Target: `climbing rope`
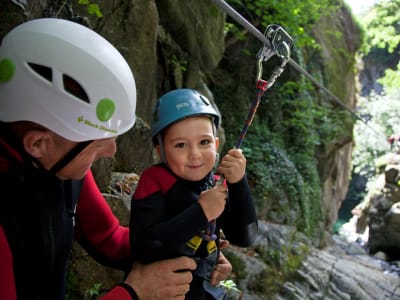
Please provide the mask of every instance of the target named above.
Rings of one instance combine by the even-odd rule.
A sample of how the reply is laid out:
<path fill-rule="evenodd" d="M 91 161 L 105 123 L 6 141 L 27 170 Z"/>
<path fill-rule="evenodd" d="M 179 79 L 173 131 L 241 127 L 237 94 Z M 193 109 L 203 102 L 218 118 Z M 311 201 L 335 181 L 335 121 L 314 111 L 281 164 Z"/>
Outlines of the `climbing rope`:
<path fill-rule="evenodd" d="M 215 4 L 219 6 L 221 9 L 249 31 L 252 35 L 262 42 L 264 50 L 267 54 L 265 57 L 270 57 L 278 51 L 276 47 L 273 46 L 273 42 L 268 38 L 267 34 L 263 34 L 255 27 L 244 18 L 239 13 L 223 0 L 212 0 Z M 333 101 L 341 107 L 346 110 L 354 117 L 360 121 L 378 135 L 382 136 L 386 139 L 385 135 L 377 131 L 349 107 L 342 102 L 336 95 L 326 88 L 311 75 L 298 64 L 293 60 L 289 56 L 288 62 L 294 69 L 302 74 L 307 78 L 315 85 L 320 89 L 326 93 Z"/>
<path fill-rule="evenodd" d="M 265 37 L 267 38 L 268 42 L 271 47 L 263 46 L 259 51 L 257 55 L 258 60 L 257 64 L 256 89 L 256 96 L 253 101 L 241 132 L 238 137 L 235 148 L 239 149 L 255 116 L 256 112 L 261 101 L 261 98 L 265 92 L 274 84 L 277 78 L 281 75 L 290 59 L 291 49 L 293 42 L 292 38 L 289 35 L 281 26 L 273 24 L 268 26 L 265 32 Z M 267 81 L 262 79 L 263 72 L 262 63 L 268 60 L 275 54 L 279 57 L 281 61 L 279 65 L 273 69 L 272 73 Z M 225 177 L 221 174 L 219 178 L 216 182 L 216 184 L 224 184 Z"/>
<path fill-rule="evenodd" d="M 290 58 L 290 49 L 292 45 L 292 38 L 283 29 L 283 28 L 277 25 L 269 25 L 266 30 L 265 35 L 270 42 L 271 48 L 266 47 L 265 45 L 262 47 L 257 55 L 258 60 L 257 69 L 258 67 L 256 85 L 256 96 L 252 103 L 242 130 L 238 137 L 235 148 L 240 148 L 248 129 L 252 122 L 262 97 L 266 90 L 272 87 L 276 80 L 282 73 Z M 281 60 L 281 64 L 274 68 L 271 75 L 267 81 L 262 79 L 263 68 L 262 67 L 262 63 L 272 57 L 275 53 Z"/>

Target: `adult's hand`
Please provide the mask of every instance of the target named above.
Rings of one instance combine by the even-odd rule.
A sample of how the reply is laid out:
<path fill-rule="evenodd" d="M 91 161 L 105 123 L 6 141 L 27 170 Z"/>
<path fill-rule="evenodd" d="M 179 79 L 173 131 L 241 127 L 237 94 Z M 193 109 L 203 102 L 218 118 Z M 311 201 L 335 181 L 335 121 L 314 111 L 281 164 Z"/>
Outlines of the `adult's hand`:
<path fill-rule="evenodd" d="M 174 299 L 184 299 L 186 294 L 189 290 L 189 285 L 192 280 L 192 273 L 188 270 L 193 270 L 196 268 L 196 264 L 194 260 L 187 257 L 181 257 L 180 258 L 170 259 L 156 262 L 146 265 L 136 264 L 135 263 L 125 282 L 133 287 L 140 300 L 154 300 L 161 299 L 165 300 Z"/>
<path fill-rule="evenodd" d="M 232 266 L 230 263 L 223 254 L 224 253 L 220 252 L 217 262 L 217 263 L 212 273 L 210 283 L 214 286 L 218 285 L 220 281 L 227 279 L 230 275 L 232 270 Z"/>

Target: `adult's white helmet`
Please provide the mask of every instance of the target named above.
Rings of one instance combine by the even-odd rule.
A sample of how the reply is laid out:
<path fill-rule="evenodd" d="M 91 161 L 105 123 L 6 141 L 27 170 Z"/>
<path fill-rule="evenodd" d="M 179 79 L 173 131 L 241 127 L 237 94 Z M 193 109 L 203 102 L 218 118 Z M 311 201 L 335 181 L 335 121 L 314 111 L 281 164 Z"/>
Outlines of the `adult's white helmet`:
<path fill-rule="evenodd" d="M 70 140 L 78 142 L 117 136 L 129 130 L 135 122 L 136 94 L 135 81 L 130 67 L 117 49 L 101 36 L 89 28 L 74 22 L 60 19 L 45 18 L 28 21 L 14 28 L 3 38 L 0 48 L 0 121 L 6 122 L 21 121 L 31 121 L 39 124 Z"/>

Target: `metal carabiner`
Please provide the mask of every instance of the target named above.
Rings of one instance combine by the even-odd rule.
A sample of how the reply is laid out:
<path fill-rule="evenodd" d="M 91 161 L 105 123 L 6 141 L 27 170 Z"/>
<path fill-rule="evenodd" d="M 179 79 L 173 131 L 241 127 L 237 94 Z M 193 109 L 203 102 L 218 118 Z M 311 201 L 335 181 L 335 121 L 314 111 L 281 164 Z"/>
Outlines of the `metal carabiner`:
<path fill-rule="evenodd" d="M 289 34 L 280 26 L 275 24 L 267 26 L 266 30 L 264 34 L 269 41 L 271 42 L 272 48 L 268 47 L 264 44 L 262 48 L 259 51 L 256 56 L 258 58 L 257 65 L 257 81 L 261 80 L 263 70 L 262 63 L 268 60 L 275 54 L 283 60 L 283 67 L 289 61 L 290 57 L 290 49 L 293 45 L 293 41 Z"/>
<path fill-rule="evenodd" d="M 262 67 L 263 59 L 261 58 L 258 59 L 257 68 L 257 74 L 256 81 L 259 81 L 261 79 L 263 71 L 263 65 Z"/>

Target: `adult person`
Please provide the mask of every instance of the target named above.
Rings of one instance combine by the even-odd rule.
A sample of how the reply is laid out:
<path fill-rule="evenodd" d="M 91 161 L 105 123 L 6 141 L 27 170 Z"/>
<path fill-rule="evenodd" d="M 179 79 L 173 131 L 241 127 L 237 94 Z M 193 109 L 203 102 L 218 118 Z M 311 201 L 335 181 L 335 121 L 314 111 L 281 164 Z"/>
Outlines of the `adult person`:
<path fill-rule="evenodd" d="M 189 89 L 177 89 L 168 92 L 159 98 L 154 109 L 151 131 L 153 142 L 161 162 L 144 170 L 132 199 L 131 205 L 130 239 L 134 259 L 144 263 L 185 255 L 195 258 L 198 265 L 185 300 L 228 299 L 225 289 L 210 283 L 211 275 L 217 261 L 219 249 L 220 228 L 233 244 L 243 247 L 249 247 L 256 239 L 258 230 L 256 213 L 246 175 L 246 159 L 241 150 L 236 148 L 229 150 L 219 163 L 218 157 L 219 139 L 216 134 L 220 121 L 220 115 L 207 98 L 195 90 Z M 217 174 L 223 174 L 227 184 L 216 184 L 217 176 L 213 173 L 217 163 Z"/>
<path fill-rule="evenodd" d="M 97 187 L 89 168 L 97 158 L 114 156 L 116 149 L 115 137 L 131 129 L 135 121 L 136 95 L 135 81 L 129 66 L 121 55 L 109 42 L 93 31 L 81 25 L 67 20 L 44 18 L 23 23 L 12 30 L 3 38 L 0 48 L 0 191 L 0 300 L 25 299 L 64 299 L 66 266 L 74 235 L 90 254 L 103 263 L 116 267 L 126 267 L 130 262 L 129 229 L 121 226 Z M 196 268 L 196 263 L 188 257 L 180 258 L 147 265 L 135 265 L 122 283 L 115 287 L 105 295 L 103 299 L 183 299 L 193 277 L 189 271 Z M 219 272 L 214 274 L 214 280 L 224 279 L 232 267 L 222 255 Z"/>

